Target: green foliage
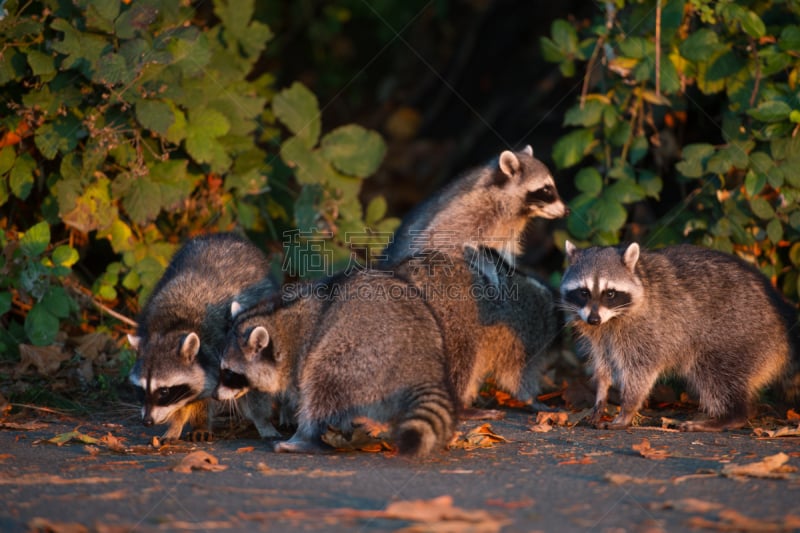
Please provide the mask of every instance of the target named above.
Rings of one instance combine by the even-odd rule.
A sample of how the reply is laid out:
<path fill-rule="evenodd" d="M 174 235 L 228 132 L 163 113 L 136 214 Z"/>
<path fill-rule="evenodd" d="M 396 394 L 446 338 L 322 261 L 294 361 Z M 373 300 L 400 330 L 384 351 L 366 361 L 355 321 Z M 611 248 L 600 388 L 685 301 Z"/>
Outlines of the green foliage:
<path fill-rule="evenodd" d="M 0 313 L 5 329 L 0 342 L 48 344 L 77 308 L 60 284 L 77 264 L 95 272 L 98 265 L 85 265 L 86 256 L 97 241 L 106 240 L 114 257 L 99 266 L 99 274 L 88 279 L 96 299 L 133 311 L 153 287 L 179 242 L 195 233 L 243 228 L 276 244 L 284 238 L 281 232 L 304 225 L 326 230 L 337 258 L 349 257 L 346 231 L 386 231 L 398 221 L 373 216 L 366 221 L 358 197 L 362 180 L 377 169 L 386 148 L 378 135 L 355 125 L 345 125 L 323 136 L 317 96 L 299 82 L 276 94 L 273 74 L 255 68 L 273 35 L 269 27 L 254 18 L 255 1 L 215 0 L 212 22 L 206 24 L 190 4 L 180 0 L 92 1 L 45 0 L 25 3 L 10 0 L 3 5 L 8 14 L 0 22 L 0 38 L 4 43 L 0 74 L 4 108 L 0 116 L 0 227 L 4 228 Z M 67 247 L 63 242 L 88 243 L 83 247 Z M 304 192 L 313 185 L 318 194 Z M 21 315 L 24 328 L 15 327 Z M 290 134 L 285 140 L 281 124 Z"/>
<path fill-rule="evenodd" d="M 570 238 L 586 243 L 611 244 L 633 237 L 653 246 L 687 240 L 743 256 L 757 264 L 789 296 L 797 299 L 800 294 L 800 139 L 800 95 L 798 84 L 800 69 L 800 3 L 769 1 L 622 1 L 604 3 L 605 11 L 592 24 L 577 26 L 562 20 L 554 22 L 551 36 L 541 39 L 543 58 L 559 64 L 562 74 L 573 75 L 575 61 L 586 61 L 582 96 L 565 114 L 564 125 L 577 127 L 557 140 L 552 156 L 559 169 L 583 165 L 574 178 L 579 193 L 572 201 L 568 230 Z M 629 207 L 646 201 L 656 213 L 667 182 L 675 206 L 655 221 L 635 219 Z"/>

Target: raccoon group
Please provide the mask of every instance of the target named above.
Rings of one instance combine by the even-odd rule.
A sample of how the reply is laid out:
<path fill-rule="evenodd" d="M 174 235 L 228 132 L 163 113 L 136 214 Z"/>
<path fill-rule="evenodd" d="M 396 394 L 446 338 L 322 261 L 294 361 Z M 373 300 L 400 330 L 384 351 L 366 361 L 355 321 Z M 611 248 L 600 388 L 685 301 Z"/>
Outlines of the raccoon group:
<path fill-rule="evenodd" d="M 323 436 L 330 426 L 347 435 L 362 416 L 388 424 L 399 453 L 416 458 L 446 448 L 460 419 L 486 415 L 472 406 L 486 377 L 535 411 L 546 407 L 537 401 L 543 371 L 551 363 L 564 326 L 559 309 L 565 309 L 580 346 L 588 355 L 598 386 L 593 422 L 610 429 L 628 426 L 658 378 L 669 371 L 685 377 L 698 394 L 708 419 L 685 424 L 686 431 L 734 428 L 746 422 L 748 407 L 761 387 L 788 375 L 796 359 L 796 313 L 757 271 L 730 256 L 689 246 L 650 252 L 636 246 L 579 250 L 567 242 L 568 265 L 559 294 L 517 266 L 523 229 L 532 218 L 558 219 L 569 214 L 551 174 L 528 146 L 519 152 L 505 151 L 487 165 L 469 171 L 412 211 L 403 221 L 377 268 L 346 273 L 283 288 L 270 281 L 266 257 L 244 238 L 229 233 L 191 239 L 176 254 L 139 315 L 137 332 L 128 337 L 138 356 L 130 380 L 142 392 L 142 420 L 145 425 L 168 424 L 165 438 L 179 438 L 187 422 L 194 430 L 211 431 L 212 416 L 221 408 L 232 407 L 252 421 L 263 438 L 280 437 L 272 421 L 296 428 L 291 438 L 273 445 L 277 452 L 327 451 Z M 603 421 L 609 386 L 618 385 L 622 399 L 621 413 L 609 423 Z M 720 301 L 710 294 L 709 286 L 725 287 L 727 300 Z M 735 335 L 721 332 L 726 325 Z M 447 297 L 455 292 L 469 297 Z"/>

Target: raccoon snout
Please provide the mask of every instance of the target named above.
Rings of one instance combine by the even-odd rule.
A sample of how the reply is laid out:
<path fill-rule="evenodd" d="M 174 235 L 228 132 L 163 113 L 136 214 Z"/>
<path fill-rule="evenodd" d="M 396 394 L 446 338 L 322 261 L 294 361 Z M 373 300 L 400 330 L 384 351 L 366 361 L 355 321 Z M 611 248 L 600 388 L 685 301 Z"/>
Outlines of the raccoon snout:
<path fill-rule="evenodd" d="M 154 421 L 151 415 L 147 415 L 143 417 L 142 422 L 145 427 L 150 427 L 154 425 Z"/>
<path fill-rule="evenodd" d="M 596 309 L 592 309 L 591 313 L 589 315 L 586 320 L 588 324 L 593 325 L 599 325 L 601 322 L 601 318 L 597 310 Z"/>

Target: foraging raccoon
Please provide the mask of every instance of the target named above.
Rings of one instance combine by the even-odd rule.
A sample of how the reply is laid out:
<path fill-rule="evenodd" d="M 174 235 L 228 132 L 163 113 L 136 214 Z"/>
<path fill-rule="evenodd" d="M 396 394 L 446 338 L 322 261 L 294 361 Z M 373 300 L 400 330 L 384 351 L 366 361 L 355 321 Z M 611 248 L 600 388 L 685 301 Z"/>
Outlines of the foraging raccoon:
<path fill-rule="evenodd" d="M 391 423 L 399 453 L 410 456 L 423 456 L 446 446 L 453 434 L 457 399 L 449 380 L 441 333 L 435 317 L 423 299 L 409 296 L 414 287 L 394 276 L 360 272 L 309 286 L 281 302 L 268 301 L 243 310 L 233 303 L 231 310 L 235 317 L 222 360 L 222 378 L 220 387 L 237 388 L 250 387 L 280 395 L 297 406 L 298 430 L 289 441 L 278 443 L 274 450 L 282 452 L 315 452 L 326 448 L 321 438 L 330 424 L 345 432 L 352 431 L 352 422 L 358 415 Z"/>
<path fill-rule="evenodd" d="M 174 256 L 140 313 L 136 335 L 129 335 L 129 342 L 138 353 L 129 380 L 143 392 L 142 422 L 146 426 L 169 423 L 164 438 L 177 439 L 188 421 L 195 429 L 209 423 L 209 399 L 218 379 L 219 359 L 230 319 L 229 308 L 233 298 L 249 285 L 264 285 L 257 292 L 261 295 L 270 285 L 267 277 L 269 265 L 263 253 L 243 238 L 233 234 L 214 234 L 195 238 L 187 242 Z M 260 432 L 277 433 L 271 425 L 254 418 Z M 247 413 L 256 405 L 252 398 L 244 407 Z"/>
<path fill-rule="evenodd" d="M 572 324 L 590 355 L 598 387 L 592 422 L 600 427 L 623 428 L 629 425 L 659 376 L 668 372 L 683 377 L 699 396 L 700 406 L 710 418 L 682 424 L 681 429 L 687 431 L 713 431 L 740 427 L 746 423 L 749 408 L 759 389 L 773 381 L 786 370 L 791 357 L 791 329 L 796 321 L 795 311 L 780 296 L 761 273 L 737 258 L 723 253 L 689 245 L 679 245 L 652 251 L 643 250 L 635 243 L 625 247 L 594 247 L 580 250 L 567 241 L 566 250 L 569 265 L 563 277 L 561 291 L 565 307 L 575 315 Z M 608 424 L 601 423 L 608 390 L 614 381 L 619 385 L 622 399 L 620 413 Z"/>
<path fill-rule="evenodd" d="M 393 265 L 424 250 L 435 250 L 460 256 L 462 248 L 469 247 L 477 250 L 483 247 L 497 250 L 506 262 L 513 266 L 516 256 L 520 254 L 520 237 L 527 222 L 535 217 L 551 219 L 567 216 L 568 209 L 559 197 L 553 178 L 546 166 L 533 157 L 533 149 L 527 145 L 521 152 L 502 151 L 496 162 L 467 173 L 413 210 L 396 232 L 394 240 L 384 252 L 387 265 Z"/>
<path fill-rule="evenodd" d="M 471 376 L 461 389 L 463 402 L 471 402 L 477 394 L 477 384 L 490 373 L 498 385 L 536 409 L 545 408 L 535 399 L 539 392 L 541 374 L 550 356 L 549 349 L 561 330 L 553 291 L 535 279 L 515 269 L 515 257 L 520 251 L 519 239 L 526 224 L 532 217 L 555 218 L 565 216 L 569 211 L 560 198 L 548 169 L 534 157 L 530 145 L 519 152 L 503 151 L 495 163 L 467 174 L 410 212 L 396 233 L 394 242 L 385 250 L 387 266 L 397 266 L 410 257 L 434 261 L 441 265 L 468 262 L 471 269 L 483 277 L 473 279 L 468 275 L 443 276 L 441 270 L 436 276 L 428 277 L 425 269 L 412 275 L 416 284 L 443 288 L 450 287 L 462 290 L 471 284 L 480 293 L 506 294 L 506 298 L 478 298 L 471 305 L 469 301 L 432 303 L 450 334 L 446 335 L 447 351 L 472 350 L 469 354 L 451 354 L 456 358 L 470 361 Z"/>

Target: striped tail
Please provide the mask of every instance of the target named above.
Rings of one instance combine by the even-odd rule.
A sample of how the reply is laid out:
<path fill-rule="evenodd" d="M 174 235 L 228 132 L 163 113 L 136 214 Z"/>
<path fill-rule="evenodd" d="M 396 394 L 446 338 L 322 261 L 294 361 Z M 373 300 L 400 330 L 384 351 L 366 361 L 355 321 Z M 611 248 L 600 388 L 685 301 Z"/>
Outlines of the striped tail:
<path fill-rule="evenodd" d="M 455 404 L 453 396 L 443 384 L 422 384 L 409 391 L 406 399 L 404 413 L 394 432 L 394 440 L 401 455 L 412 457 L 421 457 L 429 454 L 437 448 L 444 449 L 452 437 L 455 427 Z"/>

